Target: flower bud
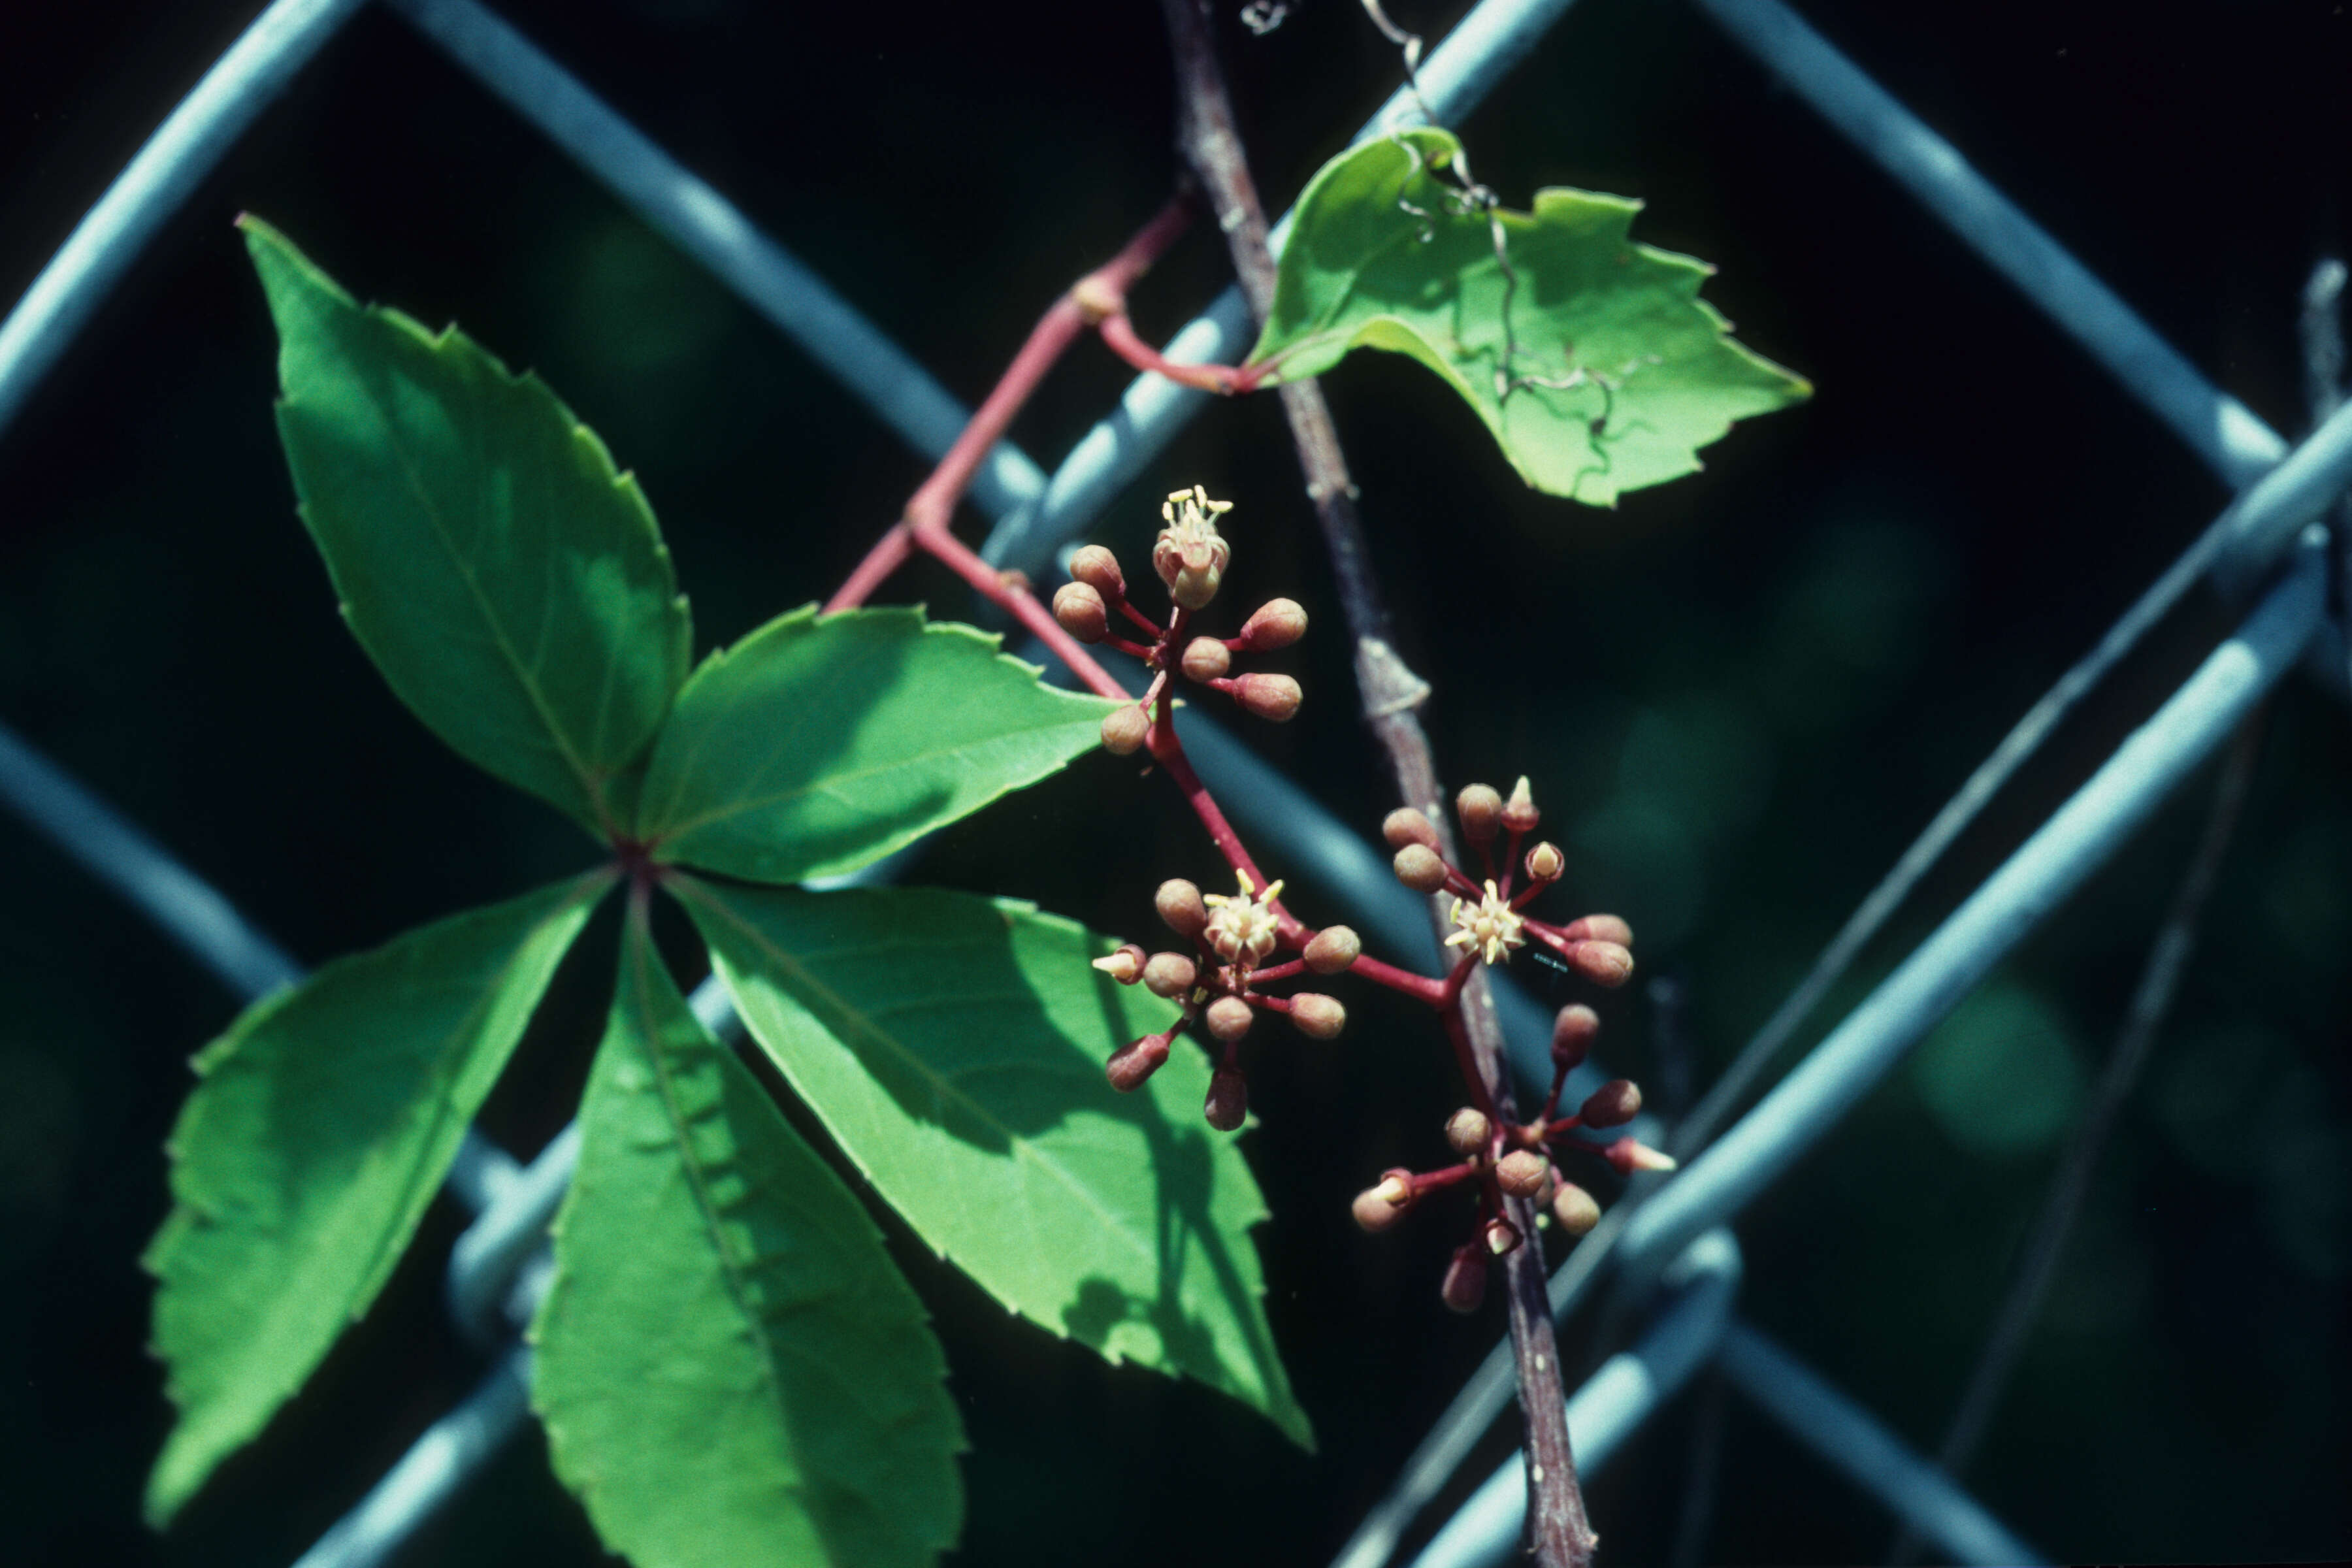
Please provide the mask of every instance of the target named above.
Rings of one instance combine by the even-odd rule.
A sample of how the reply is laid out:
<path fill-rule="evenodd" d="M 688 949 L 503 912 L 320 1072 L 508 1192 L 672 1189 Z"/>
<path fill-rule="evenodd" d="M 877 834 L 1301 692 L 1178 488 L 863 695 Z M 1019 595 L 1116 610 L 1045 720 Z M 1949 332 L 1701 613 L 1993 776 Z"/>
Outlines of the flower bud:
<path fill-rule="evenodd" d="M 1346 1021 L 1346 1010 L 1337 999 L 1319 994 L 1301 992 L 1291 996 L 1291 1021 L 1300 1032 L 1314 1039 L 1328 1040 L 1342 1033 Z"/>
<path fill-rule="evenodd" d="M 1117 755 L 1129 755 L 1141 748 L 1148 737 L 1151 721 L 1139 705 L 1130 704 L 1113 710 L 1102 722 L 1101 732 L 1104 747 Z"/>
<path fill-rule="evenodd" d="M 1153 1035 L 1136 1040 L 1113 1054 L 1107 1063 L 1107 1076 L 1113 1088 L 1122 1093 L 1135 1091 L 1169 1059 L 1170 1036 Z"/>
<path fill-rule="evenodd" d="M 1402 1216 L 1412 1202 L 1412 1188 L 1407 1173 L 1392 1170 L 1386 1173 L 1379 1183 L 1358 1194 L 1351 1205 L 1351 1213 L 1357 1224 L 1367 1232 L 1377 1233 L 1388 1228 Z"/>
<path fill-rule="evenodd" d="M 1073 553 L 1069 568 L 1073 579 L 1092 588 L 1106 601 L 1123 596 L 1125 589 L 1123 573 L 1114 553 L 1101 545 L 1086 545 Z"/>
<path fill-rule="evenodd" d="M 1226 675 L 1231 668 L 1231 654 L 1221 640 L 1206 637 L 1194 637 L 1187 646 L 1181 659 L 1181 668 L 1186 677 L 1197 682 L 1204 682 Z"/>
<path fill-rule="evenodd" d="M 1142 970 L 1142 981 L 1148 990 L 1164 998 L 1178 998 L 1192 988 L 1196 981 L 1196 965 L 1191 957 L 1173 952 L 1164 952 L 1150 956 Z"/>
<path fill-rule="evenodd" d="M 1678 1168 L 1678 1163 L 1674 1158 L 1631 1137 L 1622 1137 L 1612 1143 L 1601 1152 L 1608 1163 L 1622 1174 L 1631 1175 L 1638 1172 L 1667 1172 Z"/>
<path fill-rule="evenodd" d="M 1535 882 L 1547 884 L 1559 880 L 1565 871 L 1565 856 L 1557 845 L 1548 840 L 1539 842 L 1527 852 L 1524 864 L 1528 876 Z"/>
<path fill-rule="evenodd" d="M 1412 807 L 1400 807 L 1388 814 L 1382 824 L 1383 837 L 1392 849 L 1400 849 L 1416 843 L 1435 852 L 1438 846 L 1438 837 L 1435 828 L 1424 814 Z"/>
<path fill-rule="evenodd" d="M 1544 1154 L 1535 1150 L 1520 1149 L 1507 1154 L 1497 1163 L 1496 1173 L 1497 1181 L 1503 1191 L 1512 1196 L 1532 1198 L 1541 1192 L 1550 1169 L 1549 1163 Z"/>
<path fill-rule="evenodd" d="M 1587 1235 L 1598 1223 L 1601 1215 L 1597 1202 L 1589 1192 L 1574 1184 L 1562 1182 L 1558 1186 L 1550 1201 L 1551 1215 L 1564 1232 L 1572 1238 Z"/>
<path fill-rule="evenodd" d="M 1134 984 L 1142 975 L 1147 956 L 1141 946 L 1127 942 L 1113 952 L 1092 961 L 1092 966 L 1105 973 L 1120 984 Z"/>
<path fill-rule="evenodd" d="M 1642 1097 L 1638 1086 L 1627 1079 L 1618 1079 L 1605 1083 L 1586 1100 L 1579 1114 L 1585 1126 L 1597 1129 L 1617 1126 L 1631 1121 L 1640 1110 Z"/>
<path fill-rule="evenodd" d="M 1289 598 L 1276 598 L 1265 604 L 1247 619 L 1239 635 L 1244 646 L 1254 651 L 1271 651 L 1290 646 L 1300 640 L 1307 629 L 1307 616 L 1302 606 Z"/>
<path fill-rule="evenodd" d="M 1555 1065 L 1571 1069 L 1584 1060 L 1600 1028 L 1600 1019 L 1592 1008 L 1580 1004 L 1562 1007 L 1556 1016 L 1552 1037 L 1551 1054 Z"/>
<path fill-rule="evenodd" d="M 1491 1137 L 1491 1125 L 1488 1118 L 1475 1108 L 1465 1107 L 1459 1110 L 1449 1118 L 1444 1130 L 1445 1139 L 1456 1153 L 1469 1158 L 1482 1155 L 1486 1152 Z"/>
<path fill-rule="evenodd" d="M 1441 1287 L 1441 1297 L 1445 1306 L 1455 1312 L 1465 1314 L 1475 1312 L 1482 1302 L 1486 1282 L 1487 1262 L 1478 1247 L 1467 1246 L 1457 1249 L 1451 1258 Z"/>
<path fill-rule="evenodd" d="M 1502 806 L 1500 815 L 1503 826 L 1513 833 L 1521 834 L 1533 831 L 1539 822 L 1540 814 L 1533 803 L 1529 780 L 1524 774 L 1517 779 L 1511 795 Z"/>
<path fill-rule="evenodd" d="M 1614 942 L 1603 941 L 1571 941 L 1554 951 L 1576 972 L 1603 987 L 1612 989 L 1623 984 L 1633 973 L 1635 963 L 1629 950 Z"/>
<path fill-rule="evenodd" d="M 1064 584 L 1055 593 L 1052 602 L 1052 612 L 1058 624 L 1079 642 L 1088 644 L 1100 643 L 1109 635 L 1106 605 L 1099 592 L 1089 584 L 1080 582 Z"/>
<path fill-rule="evenodd" d="M 1473 846 L 1486 845 L 1494 838 L 1500 826 L 1503 802 L 1497 791 L 1486 784 L 1474 784 L 1465 787 L 1456 797 L 1456 813 L 1465 837 Z"/>
<path fill-rule="evenodd" d="M 1210 915 L 1200 889 L 1193 882 L 1182 879 L 1171 879 L 1160 885 L 1155 895 L 1155 907 L 1160 917 L 1170 929 L 1189 939 L 1197 939 L 1209 922 Z"/>
<path fill-rule="evenodd" d="M 1247 1094 L 1245 1079 L 1237 1069 L 1221 1067 L 1213 1072 L 1204 1102 L 1204 1118 L 1212 1127 L 1223 1131 L 1233 1131 L 1241 1127 L 1246 1116 Z"/>
<path fill-rule="evenodd" d="M 1213 601 L 1221 584 L 1221 570 L 1213 564 L 1196 570 L 1188 566 L 1180 569 L 1170 587 L 1171 599 L 1187 610 L 1199 611 Z"/>
<path fill-rule="evenodd" d="M 1232 694 L 1239 705 L 1255 717 L 1275 722 L 1286 721 L 1296 715 L 1303 698 L 1303 691 L 1297 680 L 1285 674 L 1250 673 L 1238 678 L 1234 684 Z"/>
<path fill-rule="evenodd" d="M 1517 1227 L 1505 1219 L 1498 1217 L 1485 1222 L 1479 1229 L 1480 1243 L 1492 1257 L 1498 1258 L 1506 1256 L 1519 1246 L 1522 1238 Z"/>
<path fill-rule="evenodd" d="M 1399 849 L 1393 858 L 1392 868 L 1399 880 L 1408 887 L 1423 893 L 1434 893 L 1444 886 L 1448 873 L 1445 865 L 1433 849 L 1421 844 L 1411 843 Z"/>
<path fill-rule="evenodd" d="M 1211 1033 L 1218 1039 L 1229 1042 L 1240 1039 L 1249 1031 L 1255 1017 L 1254 1009 L 1238 996 L 1223 995 L 1211 1002 L 1204 1013 L 1204 1021 Z"/>
<path fill-rule="evenodd" d="M 1610 942 L 1629 948 L 1634 943 L 1634 935 L 1629 924 L 1615 915 L 1595 914 L 1580 918 L 1563 928 L 1562 936 L 1570 942 L 1591 940 Z"/>
<path fill-rule="evenodd" d="M 1305 947 L 1302 956 L 1307 969 L 1318 974 L 1328 975 L 1345 971 L 1353 964 L 1361 952 L 1361 942 L 1355 931 L 1344 925 L 1334 925 L 1323 929 Z"/>

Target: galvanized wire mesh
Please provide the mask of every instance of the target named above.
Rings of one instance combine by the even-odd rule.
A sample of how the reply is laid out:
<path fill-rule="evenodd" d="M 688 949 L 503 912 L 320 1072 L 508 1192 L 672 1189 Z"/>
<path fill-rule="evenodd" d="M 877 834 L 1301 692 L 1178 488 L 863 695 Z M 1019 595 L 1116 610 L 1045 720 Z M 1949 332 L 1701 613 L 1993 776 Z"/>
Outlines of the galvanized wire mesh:
<path fill-rule="evenodd" d="M 1649 1328 L 1585 1381 L 1570 1405 L 1582 1463 L 1593 1470 L 1710 1361 L 1734 1386 L 1924 1538 L 1967 1563 L 2027 1562 L 2032 1552 L 1935 1466 L 1913 1454 L 1860 1407 L 1735 1315 L 1740 1254 L 1727 1226 L 2064 898 L 2114 853 L 2304 655 L 2326 624 L 2324 550 L 2312 526 L 2352 483 L 2352 411 L 2338 412 L 2294 448 L 2208 380 L 1969 163 L 1778 0 L 1698 0 L 1698 6 L 2021 290 L 2240 495 L 2005 741 L 1883 883 L 1681 1131 L 1685 1171 L 1634 1195 L 1577 1251 L 1554 1284 L 1555 1310 L 1570 1310 L 1607 1268 L 1661 1287 Z M 968 412 L 896 345 L 730 204 L 477 0 L 386 0 L 391 7 L 801 347 L 914 449 L 935 458 L 955 438 Z M 1708 1136 L 1896 904 L 2069 709 L 2196 583 L 2209 578 L 2257 597 L 2241 625 L 2114 755 L 1751 1110 L 1710 1142 Z M 544 1233 L 577 1153 L 568 1131 L 528 1166 L 471 1135 L 448 1184 L 477 1217 L 453 1250 L 450 1309 L 495 1359 L 491 1373 L 301 1560 L 304 1568 L 383 1563 L 517 1431 L 528 1411 L 529 1352 L 513 1340 L 545 1284 Z M 158 129 L 0 325 L 0 429 L 3 433 L 147 243 L 270 100 L 360 7 L 360 0 L 276 0 Z M 159 846 L 5 729 L 0 729 L 0 796 L 244 998 L 299 978 L 293 961 Z M 971 499 L 995 521 L 983 552 L 996 564 L 1041 573 L 1161 450 L 1208 398 L 1145 375 L 1049 474 L 1007 442 L 982 466 Z M 1187 714 L 1188 745 L 1248 828 L 1396 947 L 1418 952 L 1430 940 L 1415 902 L 1385 874 L 1384 857 L 1202 717 Z M 1420 68 L 1421 103 L 1401 90 L 1360 134 L 1422 113 L 1450 122 L 1481 101 L 1569 10 L 1572 0 L 1482 0 Z M 1493 1357 L 1338 1561 L 1352 1568 L 1381 1563 L 1508 1397 Z M 1517 1458 L 1499 1468 L 1416 1559 L 1425 1568 L 1501 1562 L 1516 1539 L 1523 1491 Z M 1231 289 L 1169 343 L 1180 361 L 1236 358 L 1250 325 Z M 1542 1072 L 1543 1010 L 1518 995 L 1506 1008 L 1521 1066 Z M 714 1029 L 732 1028 L 723 994 L 707 985 L 694 1002 Z"/>

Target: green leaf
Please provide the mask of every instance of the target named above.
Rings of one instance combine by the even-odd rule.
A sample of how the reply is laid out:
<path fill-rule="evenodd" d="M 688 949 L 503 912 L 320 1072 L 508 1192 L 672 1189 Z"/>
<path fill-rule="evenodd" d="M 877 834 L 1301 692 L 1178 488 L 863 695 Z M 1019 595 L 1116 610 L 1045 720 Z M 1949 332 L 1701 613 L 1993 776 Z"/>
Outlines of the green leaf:
<path fill-rule="evenodd" d="M 303 1384 L 346 1326 L 365 1312 L 403 1254 L 472 1119 L 523 1032 L 547 983 L 613 878 L 604 871 L 409 932 L 370 952 L 341 958 L 250 1007 L 194 1060 L 201 1079 L 169 1139 L 174 1207 L 143 1260 L 160 1281 L 153 1335 L 179 1416 L 148 1485 L 147 1515 L 160 1526 Z"/>
<path fill-rule="evenodd" d="M 778 617 L 694 671 L 655 745 L 639 819 L 657 859 L 761 881 L 788 883 L 856 868 L 1051 773 L 1098 742 L 1100 721 L 1112 703 L 1043 686 L 1035 668 L 997 652 L 998 638 L 901 607 L 820 615 L 811 605 Z"/>
<path fill-rule="evenodd" d="M 826 894 L 720 887 L 683 878 L 674 881 L 750 1029 L 856 1165 L 921 1237 L 1012 1310 L 1106 1356 L 1200 1380 L 1267 1414 L 1291 1438 L 1311 1447 L 1310 1424 L 1289 1387 L 1262 1310 L 1263 1280 L 1248 1233 L 1266 1210 L 1235 1144 L 1212 1134 L 1201 1118 L 1209 1069 L 1196 1052 L 1181 1050 L 1138 1093 L 1122 1096 L 1107 1084 L 1102 1063 L 1113 1049 L 1173 1021 L 1173 1008 L 1139 988 L 1119 987 L 1087 964 L 1111 944 L 1028 905 L 930 889 L 873 889 Z"/>
<path fill-rule="evenodd" d="M 614 1007 L 583 1106 L 581 1159 L 556 1229 L 556 1276 L 535 1324 L 534 1403 L 546 1425 L 555 1470 L 582 1499 L 605 1543 L 646 1568 L 885 1568 L 928 1563 L 954 1540 L 961 1520 L 961 1426 L 942 1385 L 946 1361 L 918 1302 L 856 1198 L 791 1128 L 749 1071 L 701 1027 L 662 966 L 640 919 L 633 919 Z"/>
<path fill-rule="evenodd" d="M 1281 262 L 1275 304 L 1249 363 L 1267 368 L 1262 385 L 1320 375 L 1359 345 L 1407 353 L 1437 373 L 1477 412 L 1522 478 L 1538 489 L 1598 505 L 1701 468 L 1696 449 L 1721 437 L 1733 421 L 1786 406 L 1811 395 L 1809 384 L 1728 338 L 1729 323 L 1696 295 L 1712 267 L 1626 238 L 1639 201 L 1565 188 L 1539 190 L 1532 215 L 1496 207 L 1491 215 L 1464 199 L 1458 175 L 1461 143 L 1446 131 L 1421 128 L 1364 143 L 1325 164 L 1302 196 Z M 1498 223 L 1515 288 L 1495 251 Z"/>
<path fill-rule="evenodd" d="M 281 338 L 278 422 L 305 522 L 321 552 L 352 630 L 399 697 L 457 752 L 498 776 L 544 797 L 608 838 L 629 830 L 629 780 L 616 780 L 644 752 L 688 669 L 691 624 L 651 512 L 633 478 L 616 473 L 604 446 L 533 375 L 516 376 L 451 327 L 436 335 L 392 310 L 362 307 L 277 232 L 250 217 L 241 220 Z"/>

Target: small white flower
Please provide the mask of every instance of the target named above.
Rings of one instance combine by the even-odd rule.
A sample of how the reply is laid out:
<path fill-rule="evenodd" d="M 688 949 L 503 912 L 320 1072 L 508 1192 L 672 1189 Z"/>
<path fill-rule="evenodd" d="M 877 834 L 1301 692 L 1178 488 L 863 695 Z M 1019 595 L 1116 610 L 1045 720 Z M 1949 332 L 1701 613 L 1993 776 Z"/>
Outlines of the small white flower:
<path fill-rule="evenodd" d="M 1273 907 L 1285 884 L 1277 878 L 1261 892 L 1253 892 L 1247 875 L 1236 869 L 1240 896 L 1208 895 L 1202 900 L 1213 910 L 1202 939 L 1226 962 L 1251 967 L 1273 952 L 1278 935 L 1278 921 Z"/>
<path fill-rule="evenodd" d="M 1485 896 L 1475 907 L 1457 897 L 1451 916 L 1458 929 L 1445 939 L 1445 945 L 1475 952 L 1490 966 L 1505 960 L 1511 951 L 1524 944 L 1522 917 L 1499 895 L 1496 882 L 1490 879 L 1485 883 Z"/>

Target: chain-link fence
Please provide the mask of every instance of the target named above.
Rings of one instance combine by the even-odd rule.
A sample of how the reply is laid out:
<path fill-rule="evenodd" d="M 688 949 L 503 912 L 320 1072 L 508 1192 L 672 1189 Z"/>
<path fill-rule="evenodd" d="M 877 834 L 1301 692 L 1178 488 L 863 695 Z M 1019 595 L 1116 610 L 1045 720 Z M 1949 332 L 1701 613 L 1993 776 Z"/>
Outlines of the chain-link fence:
<path fill-rule="evenodd" d="M 1559 1272 L 1552 1295 L 1563 1315 L 1608 1280 L 1633 1284 L 1648 1324 L 1575 1392 L 1570 1415 L 1580 1463 L 1597 1473 L 1633 1433 L 1711 1363 L 1763 1413 L 1878 1500 L 1905 1528 L 1962 1563 L 2021 1563 L 2034 1552 L 1951 1479 L 1738 1314 L 1741 1257 L 1729 1226 L 2149 818 L 2184 776 L 2218 752 L 2282 677 L 2337 634 L 2328 622 L 2326 547 L 2315 525 L 2352 479 L 2352 411 L 2336 413 L 2294 447 L 2189 363 L 1963 158 L 1776 0 L 1699 0 L 1699 9 L 2042 310 L 2237 494 L 2231 505 L 2008 735 L 1861 907 L 1714 1090 L 1669 1131 L 1685 1169 L 1637 1186 Z M 827 285 L 510 26 L 473 0 L 383 2 L 804 351 L 916 452 L 936 458 L 961 429 L 968 411 Z M 528 1165 L 471 1136 L 448 1182 L 472 1216 L 448 1264 L 448 1307 L 493 1368 L 301 1561 L 306 1568 L 383 1563 L 482 1468 L 526 1419 L 529 1352 L 517 1340 L 547 1279 L 545 1235 L 578 1149 L 568 1130 Z M 0 325 L 0 431 L 6 429 L 157 231 L 264 108 L 355 12 L 362 0 L 277 0 L 172 113 Z M 2091 776 L 1752 1108 L 1732 1116 L 1767 1064 L 1978 813 L 2079 701 L 2196 585 L 2210 580 L 2249 606 L 2239 625 Z M 0 729 L 0 796 L 246 999 L 298 978 L 294 962 L 170 854 L 8 731 Z M 971 498 L 994 521 L 983 552 L 992 563 L 1042 576 L 1209 399 L 1147 375 L 1050 472 L 1007 444 L 982 468 Z M 1187 745 L 1244 829 L 1349 906 L 1349 918 L 1400 951 L 1426 953 L 1431 941 L 1419 901 L 1394 883 L 1382 855 L 1205 719 L 1187 714 Z M 1570 0 L 1482 0 L 1422 66 L 1420 97 L 1439 121 L 1457 121 L 1496 88 L 1570 9 Z M 1499 1346 L 1337 1560 L 1347 1568 L 1383 1564 L 1511 1397 Z M 1516 1458 L 1496 1470 L 1415 1559 L 1423 1568 L 1501 1562 L 1516 1538 L 1523 1485 Z M 1250 323 L 1231 288 L 1167 344 L 1171 359 L 1230 362 L 1245 351 Z M 1523 1070 L 1547 1075 L 1548 1011 L 1506 986 L 1505 1020 Z M 724 995 L 708 984 L 693 999 L 707 1024 L 730 1029 Z M 1421 110 L 1401 91 L 1361 132 L 1374 134 Z"/>

